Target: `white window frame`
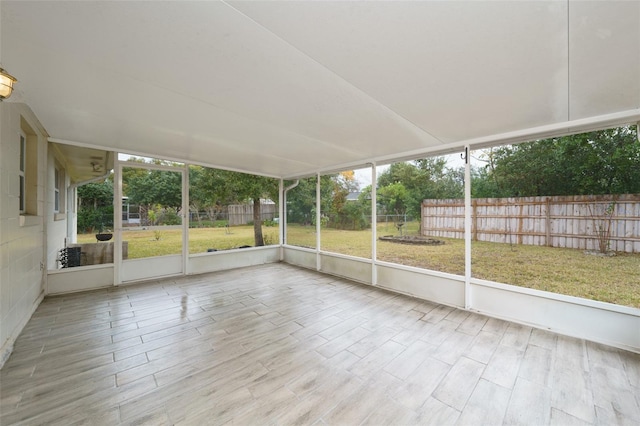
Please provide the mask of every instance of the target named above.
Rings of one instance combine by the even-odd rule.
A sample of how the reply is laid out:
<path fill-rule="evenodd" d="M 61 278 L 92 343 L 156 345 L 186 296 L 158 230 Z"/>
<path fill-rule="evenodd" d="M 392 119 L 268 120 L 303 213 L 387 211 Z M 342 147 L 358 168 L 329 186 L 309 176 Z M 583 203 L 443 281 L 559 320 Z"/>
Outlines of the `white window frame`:
<path fill-rule="evenodd" d="M 59 213 L 60 211 L 60 184 L 62 173 L 57 165 L 54 168 L 54 213 Z"/>
<path fill-rule="evenodd" d="M 19 168 L 18 172 L 19 178 L 19 210 L 20 214 L 24 214 L 26 211 L 26 182 L 27 150 L 27 140 L 25 132 L 19 132 Z"/>

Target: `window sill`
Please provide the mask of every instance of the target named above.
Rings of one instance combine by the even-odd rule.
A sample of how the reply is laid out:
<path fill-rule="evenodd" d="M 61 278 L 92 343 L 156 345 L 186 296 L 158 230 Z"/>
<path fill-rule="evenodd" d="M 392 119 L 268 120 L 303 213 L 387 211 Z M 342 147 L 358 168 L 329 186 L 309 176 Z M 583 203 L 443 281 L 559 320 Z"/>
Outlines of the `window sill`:
<path fill-rule="evenodd" d="M 66 220 L 66 213 L 54 213 L 54 221 Z"/>
<path fill-rule="evenodd" d="M 20 215 L 19 218 L 19 226 L 22 227 L 26 227 L 35 226 L 40 224 L 40 218 L 39 216 L 31 215 Z"/>

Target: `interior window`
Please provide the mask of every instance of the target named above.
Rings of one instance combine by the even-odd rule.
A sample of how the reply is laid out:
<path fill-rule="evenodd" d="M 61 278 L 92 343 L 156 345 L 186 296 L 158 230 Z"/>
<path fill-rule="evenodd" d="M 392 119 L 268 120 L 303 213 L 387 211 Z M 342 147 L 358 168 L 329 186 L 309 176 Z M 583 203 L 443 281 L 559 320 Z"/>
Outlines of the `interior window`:
<path fill-rule="evenodd" d="M 25 174 L 26 168 L 26 135 L 21 132 L 19 136 L 20 150 L 19 175 L 19 209 L 20 213 L 24 213 L 26 209 L 26 202 L 25 198 L 26 190 L 25 184 L 26 178 Z"/>

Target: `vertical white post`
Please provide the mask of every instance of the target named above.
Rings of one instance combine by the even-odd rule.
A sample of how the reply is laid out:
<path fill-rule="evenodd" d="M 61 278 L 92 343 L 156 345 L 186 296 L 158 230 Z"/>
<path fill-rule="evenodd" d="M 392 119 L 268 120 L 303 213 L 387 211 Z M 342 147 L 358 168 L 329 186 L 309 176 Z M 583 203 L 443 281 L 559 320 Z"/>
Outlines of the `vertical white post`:
<path fill-rule="evenodd" d="M 471 179 L 470 156 L 470 147 L 466 144 L 464 153 L 465 161 L 465 183 L 464 187 L 465 193 L 465 206 L 464 210 L 465 232 L 465 309 L 470 309 L 472 306 L 472 298 L 470 281 L 471 277 L 471 236 L 472 232 L 471 203 Z"/>
<path fill-rule="evenodd" d="M 317 174 L 316 195 L 316 266 L 318 271 L 322 270 L 321 269 L 321 258 L 320 254 L 321 244 L 321 181 L 321 177 L 320 173 Z"/>
<path fill-rule="evenodd" d="M 286 241 L 285 228 L 285 224 L 286 218 L 284 206 L 285 202 L 286 202 L 284 194 L 284 180 L 280 178 L 279 185 L 278 199 L 279 209 L 279 219 L 278 224 L 280 240 L 279 241 L 279 260 L 282 261 L 284 260 L 284 245 Z"/>
<path fill-rule="evenodd" d="M 122 284 L 122 264 L 123 260 L 122 245 L 122 165 L 119 160 L 119 153 L 114 151 L 114 201 L 113 199 L 114 207 L 114 259 L 114 285 L 116 286 Z"/>
<path fill-rule="evenodd" d="M 375 161 L 371 165 L 372 169 L 371 182 L 371 216 L 372 238 L 372 285 L 377 285 L 377 187 L 377 167 Z"/>
<path fill-rule="evenodd" d="M 189 261 L 189 233 L 190 215 L 189 182 L 189 165 L 185 162 L 182 174 L 182 225 L 183 223 L 182 230 L 182 274 L 185 275 L 188 273 Z"/>
<path fill-rule="evenodd" d="M 67 230 L 66 234 L 68 243 L 77 243 L 77 206 L 76 202 L 77 198 L 76 185 L 71 185 L 67 187 L 66 193 L 67 193 L 66 197 L 67 226 Z"/>

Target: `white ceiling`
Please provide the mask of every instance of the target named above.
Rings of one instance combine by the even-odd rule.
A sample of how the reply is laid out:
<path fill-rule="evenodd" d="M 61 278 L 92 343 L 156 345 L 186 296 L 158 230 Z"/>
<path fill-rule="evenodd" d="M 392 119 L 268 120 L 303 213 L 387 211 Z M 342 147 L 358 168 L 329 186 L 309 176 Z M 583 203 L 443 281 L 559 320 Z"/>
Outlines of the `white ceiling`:
<path fill-rule="evenodd" d="M 113 169 L 114 163 L 114 155 L 109 151 L 100 150 L 91 148 L 74 146 L 66 144 L 59 144 L 52 144 L 54 150 L 56 150 L 65 161 L 64 166 L 72 184 L 81 184 L 88 181 L 104 180 L 106 174 Z"/>
<path fill-rule="evenodd" d="M 125 2 L 97 1 L 1 1 L 1 65 L 20 80 L 11 101 L 28 103 L 55 141 L 113 149 L 281 177 L 292 177 L 345 166 L 456 149 L 466 143 L 481 145 L 640 120 L 640 1 L 440 1 L 418 2 L 205 1 Z"/>

